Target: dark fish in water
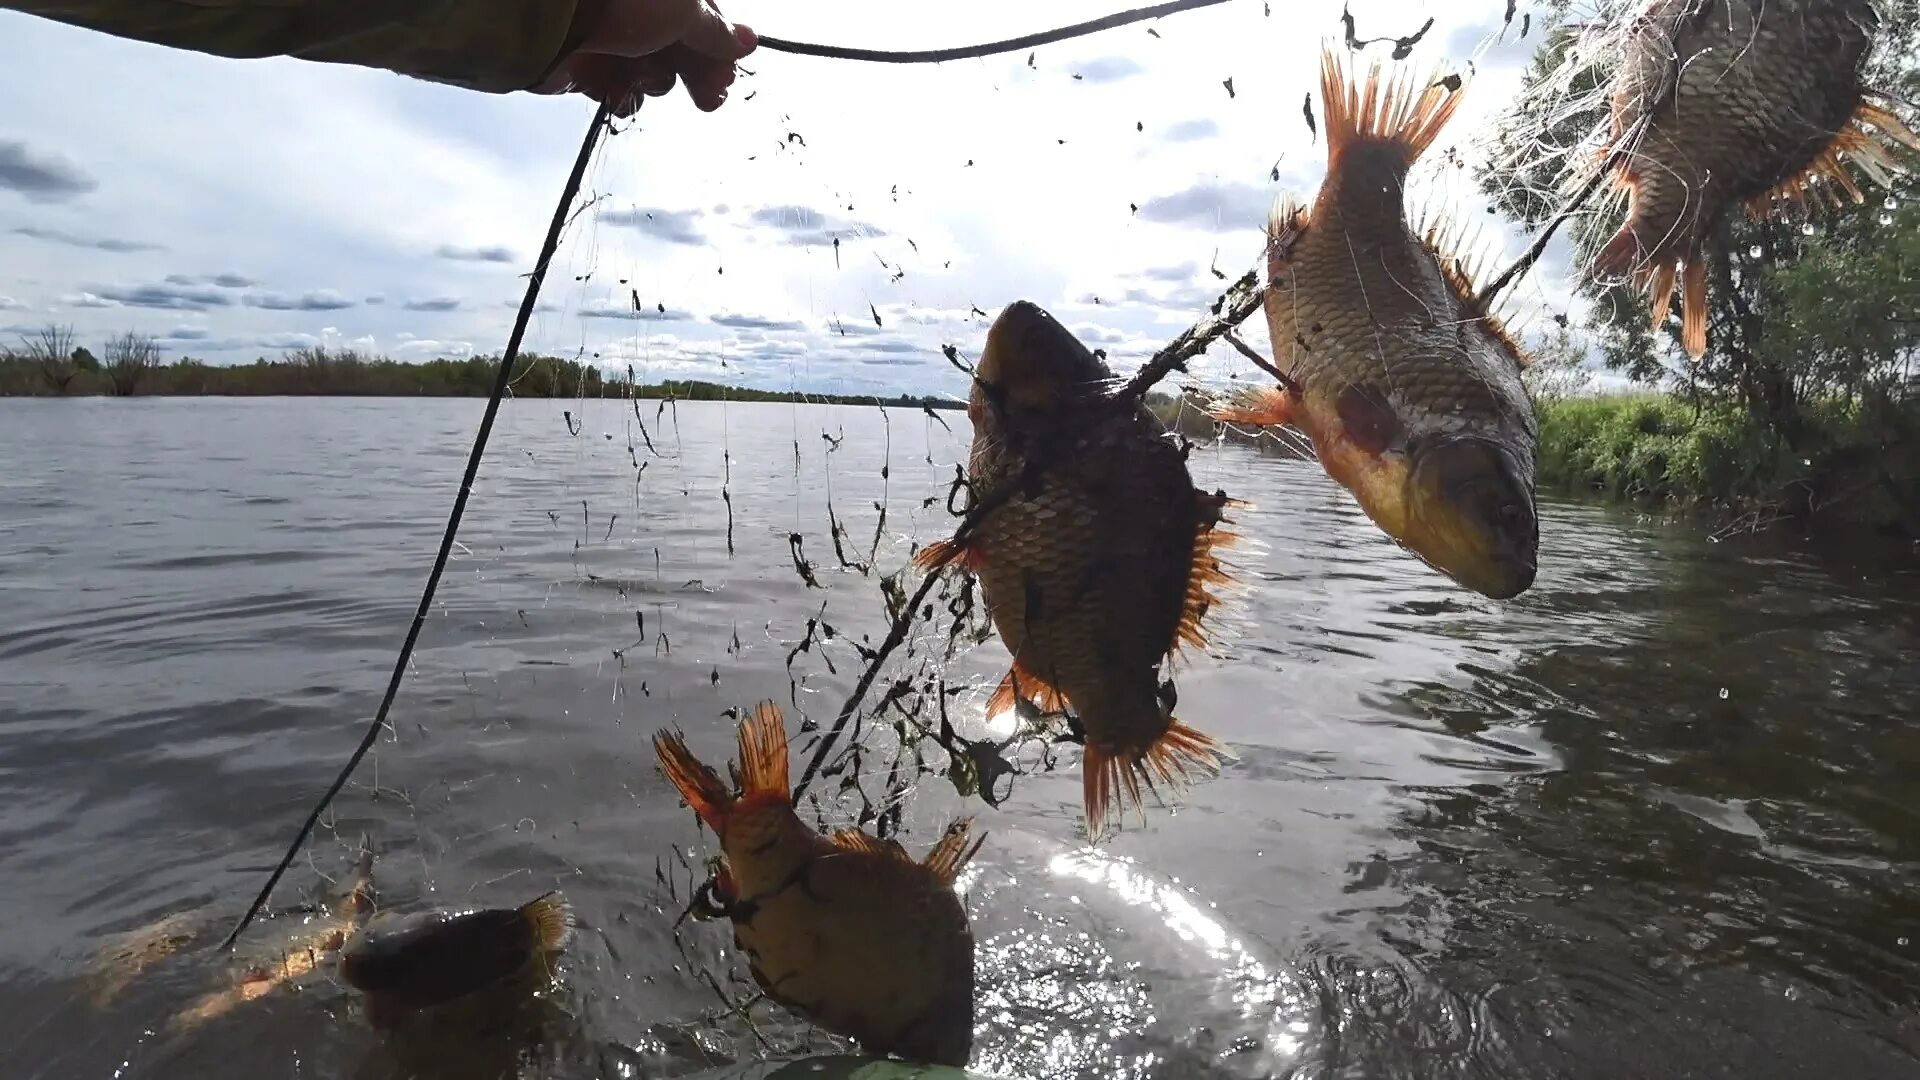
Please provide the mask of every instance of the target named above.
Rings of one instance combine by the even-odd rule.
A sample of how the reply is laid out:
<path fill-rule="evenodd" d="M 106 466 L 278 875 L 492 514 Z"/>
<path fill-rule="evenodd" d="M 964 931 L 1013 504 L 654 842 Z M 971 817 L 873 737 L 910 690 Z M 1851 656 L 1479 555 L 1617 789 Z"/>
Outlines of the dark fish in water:
<path fill-rule="evenodd" d="M 973 1030 L 974 946 L 968 919 L 953 886 L 982 841 L 970 838 L 970 818 L 956 821 L 922 861 L 914 861 L 898 843 L 849 829 L 824 837 L 800 819 L 791 801 L 787 741 L 780 709 L 771 701 L 760 704 L 738 730 L 740 794 L 692 755 L 678 735 L 662 731 L 653 741 L 663 771 L 701 820 L 718 835 L 726 859 L 715 881 L 714 895 L 733 925 L 736 944 L 749 957 L 751 974 L 766 996 L 835 1033 L 855 1039 L 870 1053 L 895 1055 L 926 1064 L 964 1066 L 970 1055 Z"/>
<path fill-rule="evenodd" d="M 1621 34 L 1619 65 L 1610 82 L 1609 140 L 1600 152 L 1602 162 L 1622 148 L 1613 181 L 1629 193 L 1628 217 L 1592 262 L 1596 274 L 1625 275 L 1652 300 L 1654 328 L 1665 324 L 1677 279 L 1681 292 L 1683 345 L 1695 360 L 1705 353 L 1707 338 L 1707 283 L 1703 246 L 1726 208 L 1738 202 L 1762 218 L 1780 202 L 1807 204 L 1818 194 L 1840 203 L 1842 192 L 1859 203 L 1865 196 L 1846 166 L 1849 161 L 1884 186 L 1898 165 L 1890 151 L 1892 141 L 1920 151 L 1920 138 L 1887 108 L 1867 101 L 1861 70 L 1881 21 L 1870 0 L 1650 0 Z"/>
<path fill-rule="evenodd" d="M 572 915 L 563 895 L 552 891 L 517 908 L 452 911 L 438 910 L 373 918 L 341 949 L 340 975 L 344 981 L 365 994 L 371 1023 L 386 1028 L 414 1013 L 456 1000 L 523 973 L 550 979 L 553 957 L 564 949 L 571 936 Z"/>
<path fill-rule="evenodd" d="M 987 507 L 972 531 L 929 546 L 916 559 L 924 568 L 959 561 L 978 576 L 989 613 L 1013 663 L 988 707 L 990 715 L 1012 709 L 1023 700 L 1053 712 L 1071 706 L 1085 737 L 1083 799 L 1089 837 L 1100 837 L 1109 805 L 1142 807 L 1141 784 L 1177 787 L 1193 776 L 1213 771 L 1225 751 L 1211 738 L 1174 718 L 1172 685 L 1161 681 L 1160 667 L 1183 645 L 1205 646 L 1202 618 L 1219 598 L 1209 588 L 1229 581 L 1215 554 L 1232 536 L 1216 528 L 1228 499 L 1194 489 L 1182 452 L 1143 406 L 1112 394 L 1107 366 L 1044 310 L 1023 300 L 1009 305 L 993 323 L 977 371 L 968 412 L 974 428 L 967 479 L 976 502 Z"/>
<path fill-rule="evenodd" d="M 1474 283 L 1442 227 L 1422 230 L 1408 223 L 1404 187 L 1410 168 L 1437 138 L 1462 99 L 1454 80 L 1384 83 L 1377 65 L 1358 86 L 1323 52 L 1321 86 L 1328 162 L 1326 176 L 1310 208 L 1283 197 L 1268 226 L 1265 311 L 1283 388 L 1258 390 L 1213 415 L 1228 422 L 1293 426 L 1310 437 L 1320 463 L 1388 536 L 1461 585 L 1495 599 L 1511 598 L 1529 588 L 1535 578 L 1538 542 L 1535 485 L 1538 434 L 1533 409 L 1520 378 L 1526 358 L 1495 316 L 1477 300 Z"/>

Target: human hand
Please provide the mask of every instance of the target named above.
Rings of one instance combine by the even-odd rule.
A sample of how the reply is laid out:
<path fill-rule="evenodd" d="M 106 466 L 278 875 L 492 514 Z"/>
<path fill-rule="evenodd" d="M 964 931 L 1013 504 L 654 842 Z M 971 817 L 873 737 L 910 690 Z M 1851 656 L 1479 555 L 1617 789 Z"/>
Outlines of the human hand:
<path fill-rule="evenodd" d="M 711 0 L 580 0 L 566 52 L 550 76 L 533 89 L 539 93 L 579 92 L 613 106 L 613 114 L 626 117 L 638 109 L 643 96 L 663 97 L 683 82 L 697 109 L 709 113 L 723 104 L 735 76 L 734 63 L 754 50 L 758 41 L 751 28 L 726 21 Z"/>

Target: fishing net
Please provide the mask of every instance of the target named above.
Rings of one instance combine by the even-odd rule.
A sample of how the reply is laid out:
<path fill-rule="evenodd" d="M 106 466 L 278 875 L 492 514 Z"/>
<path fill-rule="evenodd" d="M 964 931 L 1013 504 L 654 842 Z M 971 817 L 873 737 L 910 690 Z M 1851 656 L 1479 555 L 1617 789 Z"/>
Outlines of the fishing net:
<path fill-rule="evenodd" d="M 325 885 L 370 836 L 383 908 L 517 904 L 562 888 L 581 923 L 555 1010 L 571 1032 L 566 1051 L 662 1074 L 845 1045 L 760 1003 L 723 927 L 684 919 L 717 847 L 656 772 L 649 737 L 660 728 L 682 729 L 697 756 L 724 770 L 739 719 L 764 699 L 784 709 L 805 814 L 823 829 L 859 826 L 924 853 L 956 814 L 981 813 L 990 835 L 972 879 L 1001 911 L 1044 908 L 1044 892 L 1010 868 L 1051 863 L 1079 842 L 1079 753 L 1057 717 L 984 713 L 1006 664 L 970 575 L 916 570 L 911 557 L 964 520 L 968 375 L 994 314 L 1018 298 L 1045 306 L 1126 379 L 1209 309 L 1260 257 L 1267 211 L 1281 191 L 1310 199 L 1323 166 L 1316 71 L 1323 36 L 1361 45 L 1359 65 L 1405 53 L 1414 67 L 1468 78 L 1470 99 L 1413 179 L 1410 203 L 1484 278 L 1520 258 L 1529 243 L 1511 208 L 1536 230 L 1560 207 L 1599 100 L 1582 52 L 1530 76 L 1536 48 L 1559 23 L 1619 22 L 1625 9 L 1522 5 L 1459 11 L 1396 3 L 1296 11 L 1242 3 L 1022 53 L 940 65 L 880 68 L 760 51 L 715 117 L 659 101 L 608 128 L 574 204 L 513 381 L 388 730 L 324 818 L 300 863 Z M 983 1041 L 984 1066 L 1042 1074 L 1153 1075 L 1153 1054 L 1103 1030 L 1168 1023 L 1121 951 L 1087 931 L 1038 949 L 1031 925 L 983 929 L 982 1016 L 1013 1026 Z M 1222 430 L 1201 409 L 1239 386 L 1271 382 L 1227 340 L 1217 340 L 1153 389 L 1149 402 L 1187 440 L 1196 486 L 1241 497 L 1268 457 L 1311 453 L 1295 434 Z M 1571 270 L 1577 226 L 1501 297 L 1522 337 L 1579 315 Z M 1276 1024 L 1305 1014 L 1295 986 L 1242 949 L 1212 974 L 1236 982 L 1243 1037 L 1274 1046 Z M 436 449 L 415 483 L 421 520 L 436 520 L 454 490 L 477 403 L 422 406 Z M 810 38 L 860 41 L 897 22 L 887 5 L 857 2 L 807 11 Z M 981 26 L 1018 26 L 1027 11 L 997 3 L 919 27 L 903 47 L 982 38 Z M 1245 614 L 1231 605 L 1209 617 L 1211 647 L 1174 676 L 1234 665 L 1245 647 Z M 1123 862 L 1074 872 L 1179 903 L 1189 894 Z M 1263 550 L 1254 536 L 1226 557 L 1241 582 L 1258 580 Z M 504 267 L 489 287 L 505 328 L 523 282 Z M 411 587 L 430 547 L 393 561 L 393 588 Z M 1238 333 L 1254 353 L 1271 355 L 1257 314 Z M 529 248 L 542 220 L 532 207 L 510 229 Z M 1498 123 L 1526 85 L 1520 123 Z"/>

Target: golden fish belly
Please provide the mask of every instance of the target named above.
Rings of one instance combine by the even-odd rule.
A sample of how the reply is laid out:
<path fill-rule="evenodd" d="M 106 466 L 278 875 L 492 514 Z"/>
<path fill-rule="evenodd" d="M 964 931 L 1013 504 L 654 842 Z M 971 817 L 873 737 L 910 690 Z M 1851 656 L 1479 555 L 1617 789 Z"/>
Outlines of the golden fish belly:
<path fill-rule="evenodd" d="M 872 856 L 849 852 L 821 840 L 805 872 L 784 889 L 763 898 L 735 922 L 735 941 L 750 958 L 755 979 L 769 996 L 833 1031 L 859 1040 L 869 1050 L 932 1059 L 939 1051 L 921 1032 L 971 1027 L 972 940 L 958 896 L 914 865 L 883 866 Z"/>

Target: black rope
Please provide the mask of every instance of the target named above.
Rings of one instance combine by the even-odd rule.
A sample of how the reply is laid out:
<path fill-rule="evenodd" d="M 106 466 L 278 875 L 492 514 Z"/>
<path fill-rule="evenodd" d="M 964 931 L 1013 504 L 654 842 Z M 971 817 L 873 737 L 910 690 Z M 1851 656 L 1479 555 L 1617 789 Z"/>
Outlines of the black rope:
<path fill-rule="evenodd" d="M 272 875 L 220 949 L 230 949 L 264 904 L 324 812 L 377 739 L 395 699 L 453 545 L 496 416 L 547 271 L 598 138 L 611 114 L 611 106 L 602 104 L 587 131 L 527 287 L 436 558 L 380 706 L 352 756 L 308 816 Z M 931 63 L 993 55 L 1074 38 L 1132 23 L 1227 2 L 1223 0 L 1176 0 L 1059 28 L 983 45 L 919 51 L 885 51 L 810 44 L 761 35 L 759 45 L 770 50 L 840 59 L 901 63 Z M 868 671 L 819 749 L 797 788 L 804 789 L 852 712 L 856 709 L 880 664 L 875 662 Z M 875 659 L 882 660 L 904 639 L 905 627 L 897 624 Z M 908 610 L 917 607 L 940 576 L 936 571 L 923 582 Z"/>
<path fill-rule="evenodd" d="M 222 944 L 221 950 L 229 950 L 267 901 L 268 896 L 318 822 L 320 815 L 341 789 L 376 740 L 395 699 L 450 554 L 495 419 L 547 271 L 594 148 L 612 110 L 604 103 L 597 111 L 584 138 L 529 281 L 484 414 L 436 557 L 410 628 L 398 656 L 384 698 L 353 755 L 308 816 L 283 858 L 244 916 Z"/>
<path fill-rule="evenodd" d="M 1084 36 L 1116 27 L 1222 3 L 1228 0 L 1174 0 L 1166 3 L 1131 10 L 1068 26 L 986 44 L 928 50 L 894 51 L 845 47 L 798 42 L 764 35 L 758 37 L 759 47 L 792 54 L 851 60 L 906 64 L 933 63 L 995 55 Z"/>

